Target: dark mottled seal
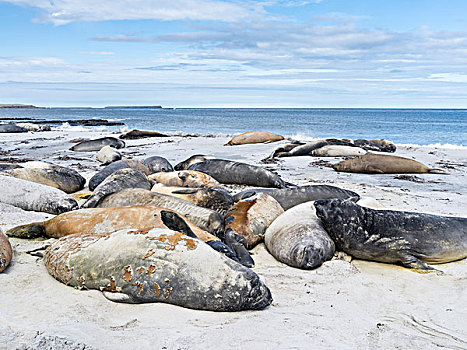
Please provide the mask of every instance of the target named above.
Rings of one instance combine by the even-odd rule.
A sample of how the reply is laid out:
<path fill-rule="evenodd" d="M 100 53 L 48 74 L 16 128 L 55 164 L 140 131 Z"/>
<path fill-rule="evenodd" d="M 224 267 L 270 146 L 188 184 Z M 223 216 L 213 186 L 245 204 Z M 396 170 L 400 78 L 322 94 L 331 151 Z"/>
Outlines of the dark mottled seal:
<path fill-rule="evenodd" d="M 264 189 L 262 188 L 245 190 L 238 193 L 233 197 L 235 201 L 252 196 L 258 193 L 263 192 L 268 194 L 276 199 L 285 210 L 305 202 L 322 199 L 339 198 L 343 199 L 350 198 L 354 198 L 358 199 L 359 195 L 355 192 L 328 185 L 311 185 L 307 186 L 281 189 Z"/>
<path fill-rule="evenodd" d="M 274 151 L 271 157 L 281 157 L 304 156 L 311 156 L 313 151 L 320 148 L 325 146 L 332 145 L 354 146 L 351 140 L 339 139 L 322 139 L 302 144 L 297 143 L 294 147 L 294 144 L 290 144 L 285 150 L 282 146 Z"/>
<path fill-rule="evenodd" d="M 201 162 L 212 159 L 216 159 L 212 156 L 203 155 L 199 154 L 196 154 L 181 162 L 176 165 L 175 164 L 174 170 L 186 170 L 193 164 Z"/>
<path fill-rule="evenodd" d="M 275 219 L 266 231 L 264 241 L 268 250 L 277 260 L 290 266 L 305 269 L 314 269 L 333 257 L 335 251 L 335 247 L 334 243 L 328 235 L 316 213 L 312 200 L 311 202 L 303 203 L 288 210 Z"/>
<path fill-rule="evenodd" d="M 91 140 L 83 141 L 71 147 L 70 150 L 75 151 L 86 152 L 99 151 L 102 147 L 106 146 L 110 146 L 117 149 L 125 147 L 125 142 L 116 138 L 112 137 L 105 137 Z"/>
<path fill-rule="evenodd" d="M 253 271 L 219 254 L 200 241 L 172 230 L 158 228 L 150 230 L 122 230 L 110 234 L 94 235 L 72 235 L 60 239 L 49 247 L 44 254 L 45 265 L 50 274 L 62 283 L 78 288 L 95 289 L 105 291 L 104 295 L 110 300 L 130 303 L 163 302 L 194 309 L 220 311 L 260 310 L 268 306 L 272 301 L 271 292 Z"/>
<path fill-rule="evenodd" d="M 154 131 L 150 131 L 134 129 L 127 132 L 126 132 L 119 136 L 120 139 L 136 139 L 152 137 L 168 137 L 168 135 L 164 134 Z"/>
<path fill-rule="evenodd" d="M 11 261 L 13 255 L 11 245 L 9 241 L 7 236 L 0 230 L 0 273 L 4 271 L 7 267 Z"/>
<path fill-rule="evenodd" d="M 440 264 L 457 260 L 467 257 L 467 218 L 439 216 L 420 213 L 388 210 L 376 210 L 363 207 L 349 200 L 332 199 L 315 201 L 316 213 L 322 221 L 326 230 L 334 241 L 337 249 L 358 258 L 388 263 L 400 262 L 405 266 L 421 271 L 434 270 L 424 263 Z"/>
<path fill-rule="evenodd" d="M 21 127 L 13 123 L 9 123 L 5 124 L 0 124 L 0 133 L 21 133 L 29 131 L 26 128 L 22 127 Z"/>
<path fill-rule="evenodd" d="M 276 174 L 262 167 L 247 164 L 228 160 L 213 159 L 191 165 L 188 169 L 206 173 L 221 183 L 226 184 L 235 184 L 257 186 L 282 188 L 286 187 L 285 182 Z"/>

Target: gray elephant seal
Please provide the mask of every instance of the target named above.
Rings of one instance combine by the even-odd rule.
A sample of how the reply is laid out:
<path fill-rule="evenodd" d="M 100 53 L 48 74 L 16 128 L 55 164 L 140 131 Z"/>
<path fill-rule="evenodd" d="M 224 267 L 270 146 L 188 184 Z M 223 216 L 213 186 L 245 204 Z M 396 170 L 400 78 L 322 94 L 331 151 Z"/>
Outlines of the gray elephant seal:
<path fill-rule="evenodd" d="M 192 156 L 185 160 L 177 164 L 174 168 L 174 170 L 186 170 L 193 164 L 206 161 L 206 160 L 215 159 L 215 157 L 197 154 Z"/>
<path fill-rule="evenodd" d="M 272 301 L 271 292 L 253 271 L 219 254 L 202 242 L 172 230 L 155 228 L 151 230 L 122 230 L 110 234 L 94 235 L 72 235 L 60 239 L 47 249 L 44 256 L 45 265 L 50 274 L 61 282 L 76 288 L 95 289 L 105 291 L 104 296 L 111 300 L 130 303 L 163 302 L 194 309 L 220 311 L 260 310 L 268 306 Z"/>
<path fill-rule="evenodd" d="M 314 150 L 311 153 L 312 156 L 321 157 L 343 157 L 363 155 L 368 152 L 362 148 L 353 146 L 335 145 L 327 145 Z"/>
<path fill-rule="evenodd" d="M 232 196 L 224 189 L 215 187 L 205 188 L 190 188 L 171 186 L 166 186 L 161 184 L 157 184 L 152 187 L 151 191 L 172 196 L 186 200 L 198 206 L 204 207 L 218 212 L 224 214 L 234 203 Z"/>
<path fill-rule="evenodd" d="M 168 135 L 164 134 L 154 131 L 149 131 L 133 129 L 119 136 L 120 139 L 136 139 L 152 137 L 168 137 Z"/>
<path fill-rule="evenodd" d="M 0 273 L 4 271 L 7 267 L 11 261 L 13 255 L 11 245 L 9 241 L 7 236 L 0 230 Z"/>
<path fill-rule="evenodd" d="M 219 182 L 225 184 L 235 184 L 257 186 L 282 188 L 286 187 L 285 182 L 276 174 L 264 168 L 243 163 L 226 160 L 217 159 L 213 159 L 191 165 L 188 170 L 193 170 L 203 172 L 211 176 Z"/>
<path fill-rule="evenodd" d="M 78 204 L 75 199 L 74 199 L 61 190 L 48 186 L 8 176 L 4 176 L 0 175 L 0 188 L 2 188 L 2 193 L 0 197 L 0 202 L 12 205 L 27 211 L 33 211 L 44 212 L 52 214 L 58 214 L 79 208 Z"/>
<path fill-rule="evenodd" d="M 312 151 L 328 145 L 340 145 L 353 147 L 354 146 L 351 140 L 339 139 L 321 139 L 315 141 L 302 144 L 297 143 L 295 147 L 291 147 L 294 145 L 289 143 L 289 147 L 285 149 L 279 148 L 274 151 L 271 157 L 281 157 L 304 156 L 308 156 L 312 155 Z"/>
<path fill-rule="evenodd" d="M 209 209 L 197 206 L 187 201 L 182 199 L 137 188 L 132 189 L 125 189 L 107 196 L 97 205 L 102 208 L 111 207 L 143 205 L 149 205 L 169 209 L 178 212 L 199 227 L 221 238 L 224 233 L 224 217 L 219 213 Z"/>
<path fill-rule="evenodd" d="M 388 210 L 376 210 L 360 206 L 349 200 L 332 199 L 315 201 L 315 205 L 318 217 L 321 219 L 326 230 L 335 243 L 337 249 L 358 258 L 388 263 L 400 262 L 405 266 L 423 272 L 434 270 L 427 264 L 438 264 L 458 260 L 467 257 L 467 218 L 438 216 L 420 213 Z"/>
<path fill-rule="evenodd" d="M 83 189 L 86 181 L 85 178 L 73 169 L 44 162 L 28 162 L 22 164 L 22 167 L 4 171 L 3 170 L 2 175 L 6 175 L 25 180 L 53 187 L 61 190 L 67 193 L 73 193 Z"/>
<path fill-rule="evenodd" d="M 354 158 L 345 160 L 333 165 L 333 167 L 336 171 L 343 172 L 363 173 L 374 174 L 387 174 L 410 173 L 446 173 L 441 169 L 430 168 L 423 164 L 414 160 L 397 156 L 378 154 L 367 154 Z"/>
<path fill-rule="evenodd" d="M 375 139 L 371 140 L 357 139 L 358 140 L 354 140 L 354 144 L 357 146 L 370 151 L 387 152 L 392 153 L 396 151 L 396 146 L 393 142 L 383 139 Z"/>
<path fill-rule="evenodd" d="M 85 208 L 94 208 L 107 196 L 113 193 L 115 193 L 128 188 L 140 188 L 148 190 L 151 190 L 151 185 L 146 176 L 139 171 L 131 168 L 125 168 L 117 171 L 108 177 L 95 188 L 91 197 L 80 207 Z"/>
<path fill-rule="evenodd" d="M 121 160 L 122 156 L 122 154 L 114 148 L 110 146 L 103 146 L 99 151 L 96 156 L 97 160 L 105 165 L 107 165 L 116 161 Z"/>
<path fill-rule="evenodd" d="M 107 146 L 111 146 L 118 149 L 125 147 L 125 142 L 113 137 L 105 137 L 97 139 L 84 141 L 77 144 L 70 148 L 70 150 L 75 151 L 88 152 L 95 151 L 99 151 L 102 147 Z"/>
<path fill-rule="evenodd" d="M 305 202 L 286 211 L 273 221 L 266 231 L 264 241 L 268 250 L 277 260 L 290 266 L 305 269 L 312 269 L 322 265 L 322 263 L 332 258 L 335 251 L 335 247 L 334 243 L 328 235 L 316 213 L 313 202 Z"/>
<path fill-rule="evenodd" d="M 48 125 L 43 125 L 31 123 L 17 123 L 16 125 L 20 127 L 24 128 L 28 131 L 34 132 L 47 131 L 51 131 L 51 127 Z"/>
<path fill-rule="evenodd" d="M 355 192 L 328 185 L 311 185 L 307 186 L 281 189 L 268 189 L 262 188 L 245 190 L 240 192 L 233 196 L 234 201 L 238 201 L 241 199 L 247 198 L 261 192 L 267 193 L 268 194 L 277 200 L 284 210 L 287 210 L 299 204 L 320 199 L 341 198 L 341 199 L 352 198 L 358 199 L 359 195 Z"/>
<path fill-rule="evenodd" d="M 13 123 L 10 123 L 6 124 L 0 124 L 0 133 L 20 133 L 29 131 L 26 128 L 22 127 L 21 127 Z"/>

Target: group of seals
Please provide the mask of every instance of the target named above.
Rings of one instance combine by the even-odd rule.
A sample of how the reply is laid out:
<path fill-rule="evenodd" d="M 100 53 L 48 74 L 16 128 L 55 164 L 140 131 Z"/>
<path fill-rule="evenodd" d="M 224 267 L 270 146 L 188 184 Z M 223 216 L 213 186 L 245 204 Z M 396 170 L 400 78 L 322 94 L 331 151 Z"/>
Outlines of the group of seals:
<path fill-rule="evenodd" d="M 9 241 L 7 236 L 0 230 L 0 273 L 4 271 L 7 267 L 11 261 L 13 255 L 11 245 Z"/>

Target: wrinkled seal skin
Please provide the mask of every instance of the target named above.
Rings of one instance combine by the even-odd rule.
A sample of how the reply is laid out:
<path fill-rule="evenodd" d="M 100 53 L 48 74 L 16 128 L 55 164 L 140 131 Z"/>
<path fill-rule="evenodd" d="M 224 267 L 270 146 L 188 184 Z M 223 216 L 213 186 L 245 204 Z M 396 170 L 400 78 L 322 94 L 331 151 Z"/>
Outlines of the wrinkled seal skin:
<path fill-rule="evenodd" d="M 105 197 L 97 206 L 102 208 L 111 207 L 143 205 L 150 205 L 169 209 L 178 212 L 199 227 L 221 238 L 224 232 L 224 217 L 219 213 L 209 209 L 197 206 L 185 200 L 170 196 L 153 192 L 143 189 L 134 188 L 132 189 L 125 189 Z"/>
<path fill-rule="evenodd" d="M 351 201 L 334 199 L 316 201 L 315 205 L 318 217 L 321 219 L 326 230 L 335 243 L 337 248 L 357 258 L 388 263 L 400 262 L 405 266 L 422 272 L 433 270 L 427 264 L 436 264 L 454 261 L 467 257 L 467 218 L 438 216 L 420 213 L 388 210 L 376 210 L 360 206 Z"/>
<path fill-rule="evenodd" d="M 302 269 L 312 269 L 320 266 L 324 262 L 332 258 L 335 251 L 335 246 L 316 214 L 313 202 L 305 202 L 288 210 L 273 221 L 266 231 L 264 241 L 268 250 L 277 260 L 290 266 Z"/>
<path fill-rule="evenodd" d="M 206 161 L 206 160 L 215 159 L 214 157 L 210 156 L 202 155 L 198 154 L 190 157 L 184 161 L 181 162 L 177 164 L 174 168 L 174 170 L 186 170 L 193 164 Z"/>
<path fill-rule="evenodd" d="M 29 131 L 26 128 L 22 127 L 21 127 L 13 123 L 10 123 L 6 124 L 0 124 L 0 133 L 20 133 Z"/>
<path fill-rule="evenodd" d="M 155 131 L 149 131 L 133 129 L 119 136 L 120 139 L 136 139 L 152 137 L 167 137 L 169 136 Z"/>
<path fill-rule="evenodd" d="M 224 145 L 228 146 L 259 143 L 270 143 L 280 141 L 284 139 L 284 137 L 280 135 L 275 134 L 265 131 L 250 131 L 248 132 L 244 133 L 234 136 L 229 142 Z"/>
<path fill-rule="evenodd" d="M 282 188 L 286 187 L 285 182 L 276 174 L 264 168 L 243 163 L 226 160 L 217 159 L 213 159 L 191 165 L 188 169 L 206 173 L 211 176 L 219 182 L 225 184 L 236 184 L 256 186 L 271 187 Z"/>
<path fill-rule="evenodd" d="M 354 156 L 363 155 L 368 152 L 362 148 L 354 146 L 332 145 L 327 145 L 314 150 L 311 153 L 312 156 L 323 157 L 339 157 Z"/>
<path fill-rule="evenodd" d="M 99 151 L 96 156 L 96 159 L 104 165 L 107 165 L 116 161 L 121 160 L 122 156 L 123 155 L 114 148 L 110 146 L 103 146 Z"/>
<path fill-rule="evenodd" d="M 81 207 L 84 208 L 94 208 L 107 196 L 113 193 L 129 188 L 142 188 L 147 190 L 151 190 L 151 185 L 146 176 L 139 171 L 131 168 L 126 168 L 117 171 L 108 177 L 95 188 L 92 195 Z"/>
<path fill-rule="evenodd" d="M 33 211 L 44 212 L 52 214 L 60 214 L 78 208 L 78 204 L 75 199 L 74 199 L 61 190 L 48 186 L 20 179 L 13 178 L 13 177 L 0 175 L 0 188 L 2 188 L 2 192 L 0 198 L 0 202 L 12 205 L 20 208 L 24 210 Z"/>
<path fill-rule="evenodd" d="M 73 193 L 83 189 L 86 181 L 85 178 L 73 169 L 48 163 L 38 162 L 28 162 L 31 164 L 25 163 L 23 168 L 18 168 L 5 171 L 2 174 L 29 181 L 53 187 L 61 190 L 67 193 Z"/>
<path fill-rule="evenodd" d="M 0 230 L 0 273 L 4 271 L 7 267 L 11 261 L 13 255 L 11 245 L 9 241 L 7 236 Z"/>
<path fill-rule="evenodd" d="M 277 200 L 284 210 L 287 210 L 301 203 L 322 199 L 338 198 L 342 199 L 351 198 L 359 199 L 359 195 L 355 192 L 328 185 L 310 185 L 300 187 L 281 189 L 264 189 L 262 188 L 245 190 L 234 195 L 234 201 L 238 201 L 243 198 L 247 198 L 261 192 L 267 193 L 268 194 Z"/>
<path fill-rule="evenodd" d="M 430 168 L 423 164 L 414 160 L 397 156 L 378 154 L 367 154 L 350 159 L 348 159 L 333 165 L 333 167 L 336 171 L 343 172 L 365 173 L 372 174 L 387 174 L 410 173 L 428 173 L 433 172 L 440 173 L 444 173 L 444 170 Z"/>
<path fill-rule="evenodd" d="M 95 151 L 99 151 L 102 147 L 107 146 L 111 146 L 118 149 L 125 147 L 125 142 L 122 141 L 113 137 L 104 137 L 98 139 L 83 141 L 77 144 L 70 148 L 70 150 L 75 151 L 88 152 Z"/>
<path fill-rule="evenodd" d="M 225 215 L 225 225 L 226 229 L 231 229 L 245 238 L 246 242 L 246 248 L 251 249 L 263 240 L 266 229 L 276 218 L 284 212 L 284 211 L 278 202 L 272 197 L 264 193 L 259 193 L 254 196 L 241 200 L 234 205 Z"/>
<path fill-rule="evenodd" d="M 149 176 L 149 180 L 154 183 L 159 183 L 167 186 L 188 187 L 198 188 L 201 187 L 207 187 L 220 186 L 219 182 L 209 175 L 205 173 L 197 171 L 189 170 L 182 171 L 160 172 L 153 174 Z"/>
<path fill-rule="evenodd" d="M 198 206 L 204 207 L 218 212 L 224 214 L 234 203 L 232 196 L 224 189 L 215 187 L 205 188 L 187 188 L 183 187 L 167 186 L 161 184 L 157 184 L 152 187 L 151 191 L 172 196 L 186 200 Z"/>
<path fill-rule="evenodd" d="M 268 306 L 272 301 L 271 292 L 253 271 L 215 252 L 204 243 L 175 231 L 157 228 L 150 230 L 121 230 L 111 234 L 95 235 L 73 235 L 62 238 L 50 246 L 44 254 L 45 265 L 50 274 L 62 283 L 78 288 L 95 289 L 105 291 L 104 296 L 111 300 L 130 303 L 163 302 L 194 309 L 220 311 L 260 310 Z"/>

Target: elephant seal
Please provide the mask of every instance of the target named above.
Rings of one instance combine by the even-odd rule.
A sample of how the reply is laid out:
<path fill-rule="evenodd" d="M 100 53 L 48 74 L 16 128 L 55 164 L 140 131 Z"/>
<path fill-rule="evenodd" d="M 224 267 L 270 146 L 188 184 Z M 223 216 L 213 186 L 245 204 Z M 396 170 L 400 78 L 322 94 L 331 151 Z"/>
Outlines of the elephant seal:
<path fill-rule="evenodd" d="M 183 170 L 185 171 L 160 172 L 153 174 L 148 177 L 152 183 L 159 183 L 167 186 L 188 187 L 193 187 L 197 188 L 202 187 L 215 187 L 220 186 L 219 182 L 209 175 L 203 172 L 196 171 L 190 170 Z"/>
<path fill-rule="evenodd" d="M 367 151 L 359 147 L 352 146 L 336 145 L 327 145 L 314 150 L 311 153 L 312 156 L 321 157 L 341 157 L 354 156 L 363 155 L 367 153 Z"/>
<path fill-rule="evenodd" d="M 95 188 L 92 194 L 81 207 L 84 208 L 94 208 L 107 196 L 111 194 L 127 188 L 142 188 L 147 190 L 151 190 L 151 185 L 146 176 L 139 171 L 131 168 L 126 168 L 117 171 L 108 177 Z"/>
<path fill-rule="evenodd" d="M 374 174 L 386 174 L 409 173 L 446 173 L 441 169 L 430 168 L 423 164 L 414 160 L 397 156 L 378 154 L 367 154 L 354 158 L 345 160 L 333 165 L 333 167 L 336 171 L 343 172 L 363 173 Z"/>
<path fill-rule="evenodd" d="M 152 137 L 167 137 L 169 136 L 155 131 L 147 131 L 134 129 L 127 132 L 126 132 L 119 136 L 120 139 L 136 139 Z"/>
<path fill-rule="evenodd" d="M 355 146 L 357 146 L 370 151 L 387 152 L 392 153 L 396 151 L 396 147 L 394 143 L 390 141 L 382 139 L 366 140 L 362 139 L 358 139 L 353 142 Z"/>
<path fill-rule="evenodd" d="M 48 125 L 43 125 L 31 123 L 26 123 L 17 123 L 16 125 L 20 127 L 24 128 L 28 131 L 34 132 L 47 131 L 51 131 L 51 127 Z"/>
<path fill-rule="evenodd" d="M 237 311 L 250 309 L 257 310 L 267 307 L 272 301 L 271 292 L 253 271 L 219 254 L 200 241 L 172 230 L 155 228 L 150 230 L 142 230 L 128 229 L 100 235 L 72 235 L 62 238 L 55 242 L 45 251 L 44 258 L 45 265 L 49 273 L 60 282 L 78 288 L 93 289 L 105 291 L 104 296 L 110 300 L 130 303 L 163 302 L 194 309 L 217 311 Z"/>
<path fill-rule="evenodd" d="M 70 148 L 70 150 L 75 151 L 85 152 L 98 151 L 103 147 L 108 145 L 118 149 L 125 147 L 125 142 L 113 137 L 104 137 L 100 138 L 91 140 L 83 141 L 77 144 Z"/>
<path fill-rule="evenodd" d="M 285 182 L 276 174 L 262 167 L 255 166 L 239 162 L 235 162 L 229 160 L 213 159 L 191 165 L 188 170 L 193 170 L 203 172 L 211 176 L 219 182 L 223 184 L 235 184 L 257 186 L 282 188 L 286 187 Z"/>
<path fill-rule="evenodd" d="M 27 128 L 21 127 L 13 123 L 9 123 L 5 124 L 0 124 L 0 133 L 20 133 L 29 131 L 26 129 Z"/>
<path fill-rule="evenodd" d="M 67 193 L 73 193 L 83 189 L 86 181 L 85 178 L 76 171 L 72 169 L 57 165 L 43 162 L 35 162 L 29 162 L 23 163 L 21 168 L 7 170 L 2 172 L 2 175 L 6 175 L 25 180 L 53 187 L 61 190 Z"/>
<path fill-rule="evenodd" d="M 171 164 L 166 158 L 159 156 L 153 156 L 146 158 L 143 162 L 143 164 L 145 164 L 149 166 L 151 173 L 150 171 L 151 174 L 159 172 L 170 172 L 174 170 Z"/>
<path fill-rule="evenodd" d="M 122 154 L 112 147 L 107 145 L 107 146 L 102 147 L 99 151 L 96 156 L 96 159 L 104 165 L 107 165 L 111 163 L 122 159 Z"/>
<path fill-rule="evenodd" d="M 358 199 L 359 195 L 355 192 L 328 185 L 311 185 L 307 186 L 304 186 L 292 188 L 278 189 L 267 189 L 263 188 L 255 189 L 250 189 L 242 191 L 233 196 L 234 201 L 238 201 L 241 199 L 247 198 L 261 192 L 268 194 L 277 200 L 284 210 L 287 210 L 299 204 L 310 201 L 321 199 L 339 198 L 343 199 L 350 198 L 354 198 Z"/>
<path fill-rule="evenodd" d="M 214 234 L 222 239 L 224 232 L 224 217 L 219 213 L 209 209 L 197 206 L 187 201 L 182 199 L 137 188 L 131 189 L 125 189 L 107 196 L 97 205 L 102 208 L 111 207 L 143 205 L 149 205 L 169 209 L 178 212 L 199 227 L 209 232 Z"/>
<path fill-rule="evenodd" d="M 454 261 L 467 257 L 467 218 L 431 215 L 422 213 L 388 210 L 376 210 L 363 207 L 349 200 L 332 199 L 315 201 L 315 205 L 318 217 L 322 220 L 325 229 L 336 244 L 336 248 L 357 258 L 388 263 L 400 262 L 405 266 L 423 272 L 435 270 L 425 263 L 436 264 Z"/>
<path fill-rule="evenodd" d="M 290 266 L 305 269 L 312 269 L 322 265 L 322 263 L 332 258 L 335 251 L 335 247 L 334 243 L 328 235 L 316 213 L 312 200 L 296 206 L 286 211 L 273 221 L 266 231 L 264 241 L 267 249 L 277 260 Z"/>
<path fill-rule="evenodd" d="M 251 131 L 244 133 L 234 136 L 230 141 L 225 144 L 225 146 L 241 145 L 245 144 L 264 143 L 270 143 L 280 141 L 284 139 L 284 137 L 280 135 L 275 134 L 265 131 Z"/>
<path fill-rule="evenodd" d="M 348 146 L 353 147 L 354 146 L 351 140 L 341 139 L 320 139 L 315 141 L 314 141 L 303 144 L 298 144 L 294 147 L 291 146 L 294 144 L 290 144 L 288 150 L 284 151 L 277 149 L 273 152 L 273 156 L 281 157 L 304 156 L 308 156 L 312 155 L 312 151 L 313 151 L 322 147 L 330 145 L 337 145 Z"/>
<path fill-rule="evenodd" d="M 44 212 L 52 214 L 58 214 L 79 208 L 78 204 L 75 199 L 74 199 L 64 192 L 58 189 L 48 186 L 8 176 L 4 176 L 0 175 L 0 188 L 2 188 L 2 193 L 0 197 L 0 202 L 12 205 L 27 211 L 33 211 Z"/>
<path fill-rule="evenodd" d="M 212 159 L 216 159 L 214 158 L 216 157 L 197 154 L 190 157 L 184 161 L 181 162 L 176 165 L 175 164 L 174 170 L 186 170 L 193 164 L 201 162 Z"/>
<path fill-rule="evenodd" d="M 204 207 L 218 212 L 224 214 L 234 203 L 232 196 L 224 189 L 215 187 L 205 188 L 190 188 L 171 186 L 166 186 L 162 184 L 155 184 L 150 191 L 172 196 L 186 200 L 198 206 Z"/>
<path fill-rule="evenodd" d="M 251 249 L 263 240 L 266 229 L 276 218 L 284 212 L 284 211 L 278 202 L 271 196 L 265 193 L 259 193 L 255 195 L 239 201 L 224 215 L 226 229 L 231 229 L 245 238 L 246 242 L 246 248 Z"/>
<path fill-rule="evenodd" d="M 13 255 L 11 245 L 9 241 L 7 236 L 0 230 L 0 273 L 4 271 L 7 267 L 11 261 Z"/>

